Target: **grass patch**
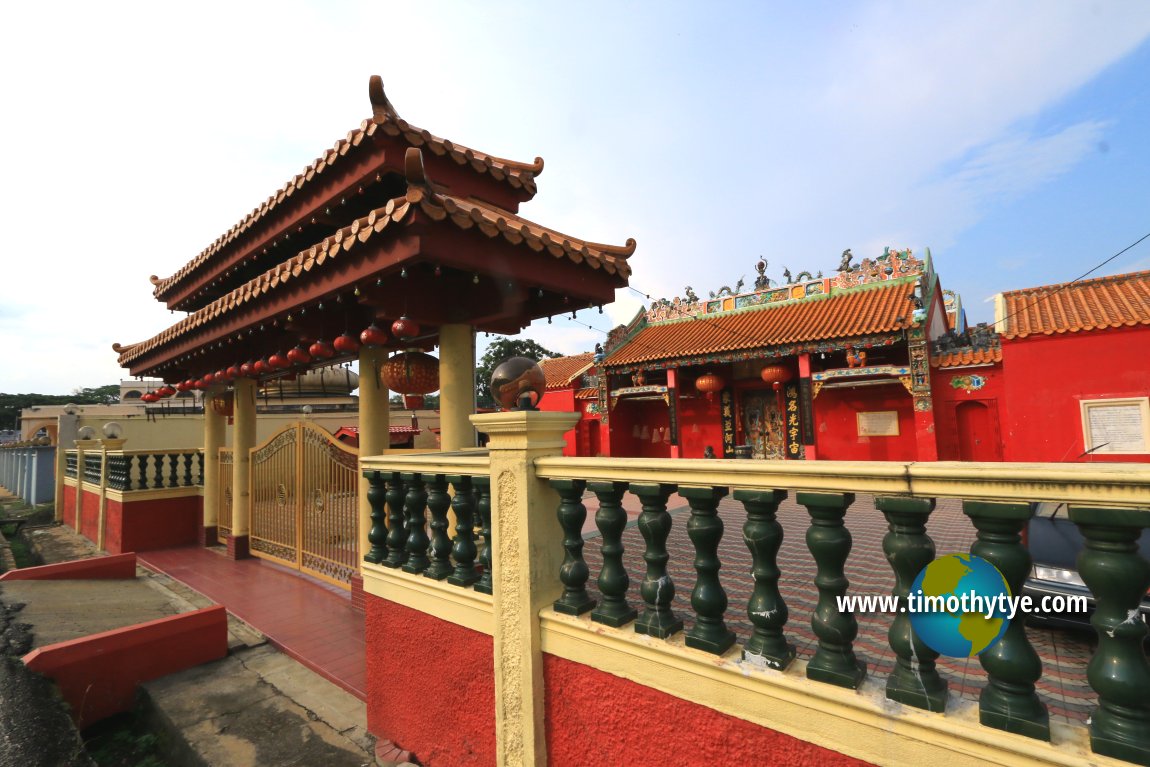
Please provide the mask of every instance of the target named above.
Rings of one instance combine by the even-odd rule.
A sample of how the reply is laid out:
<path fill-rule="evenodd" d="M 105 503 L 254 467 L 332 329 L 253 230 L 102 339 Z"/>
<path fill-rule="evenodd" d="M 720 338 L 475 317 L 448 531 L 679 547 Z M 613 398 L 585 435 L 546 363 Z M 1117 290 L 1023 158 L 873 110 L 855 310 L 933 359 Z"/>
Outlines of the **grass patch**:
<path fill-rule="evenodd" d="M 22 535 L 10 535 L 8 530 L 4 530 L 4 534 L 7 539 L 17 568 L 22 568 L 35 566 L 39 563 L 35 554 Z"/>
<path fill-rule="evenodd" d="M 146 728 L 137 713 L 126 713 L 111 717 L 85 730 L 84 734 L 86 751 L 99 767 L 168 767 L 161 755 L 158 737 Z"/>

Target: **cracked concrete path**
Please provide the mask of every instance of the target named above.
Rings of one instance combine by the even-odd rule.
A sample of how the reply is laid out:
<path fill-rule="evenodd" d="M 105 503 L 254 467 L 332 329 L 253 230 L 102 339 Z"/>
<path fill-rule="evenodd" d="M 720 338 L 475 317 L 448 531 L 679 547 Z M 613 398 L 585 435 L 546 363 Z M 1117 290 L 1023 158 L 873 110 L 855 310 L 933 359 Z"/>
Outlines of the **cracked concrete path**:
<path fill-rule="evenodd" d="M 236 649 L 223 659 L 142 685 L 154 722 L 167 736 L 175 763 L 212 767 L 255 767 L 260 765 L 354 767 L 365 765 L 397 765 L 402 763 L 378 761 L 374 755 L 375 739 L 366 730 L 366 713 L 364 703 L 268 645 Z"/>

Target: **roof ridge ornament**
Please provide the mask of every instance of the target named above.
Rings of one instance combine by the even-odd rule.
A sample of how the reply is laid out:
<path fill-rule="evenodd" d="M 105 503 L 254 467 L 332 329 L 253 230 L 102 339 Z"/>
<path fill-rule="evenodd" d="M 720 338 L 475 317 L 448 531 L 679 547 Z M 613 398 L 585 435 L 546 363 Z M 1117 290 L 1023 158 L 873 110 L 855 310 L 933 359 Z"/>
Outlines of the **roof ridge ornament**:
<path fill-rule="evenodd" d="M 377 124 L 382 124 L 390 120 L 399 120 L 398 113 L 386 95 L 381 76 L 377 75 L 371 75 L 369 83 L 369 96 L 373 112 L 372 121 Z"/>

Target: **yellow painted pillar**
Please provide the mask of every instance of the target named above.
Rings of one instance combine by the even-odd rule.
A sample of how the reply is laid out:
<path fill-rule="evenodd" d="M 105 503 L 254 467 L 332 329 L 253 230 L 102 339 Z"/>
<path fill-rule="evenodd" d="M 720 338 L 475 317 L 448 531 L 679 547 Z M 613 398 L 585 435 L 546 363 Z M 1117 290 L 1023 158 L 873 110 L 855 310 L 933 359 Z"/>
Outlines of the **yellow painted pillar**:
<path fill-rule="evenodd" d="M 366 457 L 382 455 L 387 452 L 390 444 L 390 413 L 388 388 L 380 381 L 379 370 L 387 355 L 383 348 L 361 347 L 359 358 L 359 455 L 361 460 Z M 367 498 L 369 483 L 360 470 L 358 478 L 358 565 L 362 570 L 362 558 L 370 549 L 368 538 L 371 526 L 371 507 Z"/>
<path fill-rule="evenodd" d="M 200 533 L 200 545 L 209 546 L 216 545 L 218 538 L 219 502 L 220 494 L 220 450 L 225 444 L 226 417 L 216 413 L 211 404 L 212 398 L 223 391 L 222 387 L 212 386 L 205 392 L 204 425 L 203 474 L 203 490 L 202 503 L 203 515 Z"/>
<path fill-rule="evenodd" d="M 256 401 L 257 385 L 253 379 L 237 379 L 234 385 L 233 446 L 234 453 L 232 490 L 233 494 L 232 524 L 231 535 L 228 541 L 228 554 L 235 559 L 249 557 L 249 544 L 251 509 L 251 486 L 250 482 L 251 450 L 255 446 L 256 428 Z"/>
<path fill-rule="evenodd" d="M 475 341 L 473 328 L 469 325 L 453 324 L 440 327 L 440 410 L 441 450 L 446 451 L 455 451 L 476 446 L 475 430 L 468 419 L 475 411 Z"/>
<path fill-rule="evenodd" d="M 579 421 L 578 413 L 512 411 L 471 416 L 471 422 L 489 436 L 491 486 L 495 680 L 497 763 L 506 767 L 530 767 L 546 763 L 543 674 L 538 613 L 562 594 L 562 586 L 558 576 L 563 559 L 563 532 L 557 518 L 558 495 L 545 480 L 535 477 L 533 459 L 561 453 L 565 443 L 563 435 Z"/>

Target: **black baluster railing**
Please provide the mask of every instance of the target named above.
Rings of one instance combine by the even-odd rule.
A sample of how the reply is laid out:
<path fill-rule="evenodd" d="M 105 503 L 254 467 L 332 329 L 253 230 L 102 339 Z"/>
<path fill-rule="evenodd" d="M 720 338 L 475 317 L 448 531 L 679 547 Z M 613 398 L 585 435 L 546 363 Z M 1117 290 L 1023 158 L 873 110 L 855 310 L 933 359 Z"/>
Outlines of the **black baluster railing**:
<path fill-rule="evenodd" d="M 729 493 L 727 487 L 681 487 L 678 493 L 688 501 L 691 511 L 687 525 L 688 535 L 695 549 L 694 565 L 697 577 L 691 596 L 691 602 L 696 618 L 695 624 L 687 633 L 685 639 L 687 646 L 721 655 L 735 643 L 735 635 L 725 624 L 724 615 L 728 605 L 728 598 L 717 575 L 721 566 L 718 551 L 725 525 L 717 513 L 718 502 Z"/>
<path fill-rule="evenodd" d="M 784 537 L 783 529 L 777 520 L 778 505 L 789 495 L 784 490 L 736 490 L 733 495 L 734 500 L 741 502 L 747 514 L 743 529 L 744 541 L 752 556 L 752 571 L 755 585 L 747 608 L 748 617 L 755 629 L 744 647 L 743 658 L 764 662 L 770 668 L 786 669 L 795 658 L 795 646 L 787 641 L 784 631 L 789 615 L 787 606 L 777 585 L 781 574 L 776 559 Z"/>
<path fill-rule="evenodd" d="M 192 460 L 195 453 L 191 452 L 182 453 L 184 476 L 183 486 L 188 487 L 194 486 L 193 477 L 193 469 Z"/>
<path fill-rule="evenodd" d="M 430 542 L 426 529 L 427 522 L 426 517 L 427 492 L 422 474 L 405 472 L 402 476 L 407 489 L 404 507 L 407 530 L 406 550 L 407 554 L 407 561 L 402 567 L 402 571 L 414 574 L 422 573 L 429 566 L 428 547 Z"/>
<path fill-rule="evenodd" d="M 388 518 L 389 526 L 386 538 L 387 556 L 379 563 L 383 566 L 393 568 L 401 567 L 407 560 L 407 553 L 406 549 L 407 533 L 406 517 L 404 509 L 406 496 L 406 487 L 401 472 L 385 472 L 387 481 L 387 488 L 385 497 L 389 514 Z"/>
<path fill-rule="evenodd" d="M 1150 587 L 1150 564 L 1138 554 L 1138 538 L 1150 524 L 1150 511 L 1143 510 L 1069 506 L 1069 516 L 1083 534 L 1086 544 L 1078 559 L 1078 571 L 1096 599 L 1096 608 L 1091 620 L 1098 636 L 1098 646 L 1087 667 L 1087 679 L 1100 700 L 1090 719 L 1091 746 L 1094 752 L 1144 765 L 1150 765 L 1150 664 L 1143 648 L 1147 635 L 1147 627 L 1140 613 L 1141 602 Z"/>
<path fill-rule="evenodd" d="M 386 475 L 379 471 L 365 471 L 364 476 L 368 479 L 367 500 L 371 509 L 370 514 L 371 526 L 368 534 L 369 550 L 364 556 L 364 561 L 378 565 L 386 556 L 387 552 L 386 545 L 387 534 L 386 519 Z"/>
<path fill-rule="evenodd" d="M 846 510 L 854 500 L 854 494 L 801 492 L 796 495 L 797 502 L 806 508 L 812 522 L 806 534 L 806 543 L 816 563 L 815 583 L 819 591 L 818 603 L 810 621 L 819 645 L 807 666 L 807 678 L 852 689 L 859 687 L 866 674 L 866 665 L 854 655 L 853 642 L 858 632 L 858 624 L 853 613 L 839 610 L 838 598 L 846 594 L 849 582 L 844 573 L 844 566 L 852 546 L 851 534 L 844 524 Z"/>
<path fill-rule="evenodd" d="M 447 512 L 451 504 L 451 498 L 448 492 L 448 484 L 445 474 L 433 474 L 426 477 L 428 493 L 427 504 L 431 517 L 430 564 L 424 572 L 424 576 L 438 580 L 443 580 L 451 574 L 453 569 L 450 559 L 452 544 L 447 532 L 449 525 Z"/>
<path fill-rule="evenodd" d="M 627 488 L 627 482 L 590 482 L 587 487 L 597 496 L 599 508 L 595 516 L 596 525 L 601 535 L 602 565 L 597 584 L 602 598 L 591 614 L 592 620 L 614 627 L 619 627 L 635 619 L 638 613 L 627 601 L 626 596 L 629 585 L 629 578 L 622 561 L 624 550 L 622 535 L 626 525 L 626 513 L 620 502 Z"/>
<path fill-rule="evenodd" d="M 926 523 L 935 506 L 934 498 L 878 497 L 875 501 L 877 509 L 883 513 L 888 523 L 888 531 L 883 540 L 883 551 L 894 572 L 896 579 L 892 594 L 898 598 L 898 611 L 888 632 L 888 641 L 896 656 L 896 664 L 887 680 L 885 697 L 904 704 L 937 712 L 945 711 L 948 685 L 938 672 L 935 665 L 939 654 L 917 637 L 912 628 L 907 610 L 910 587 L 917 576 L 935 557 L 935 545 L 926 532 Z"/>
<path fill-rule="evenodd" d="M 675 595 L 675 587 L 667 568 L 669 557 L 665 544 L 672 526 L 672 519 L 667 510 L 667 502 L 670 495 L 676 491 L 676 485 L 655 483 L 647 484 L 632 483 L 629 490 L 641 500 L 642 510 L 638 518 L 638 527 L 645 543 L 644 557 L 646 570 L 640 590 L 644 603 L 644 610 L 635 623 L 635 632 L 665 639 L 682 630 L 685 624 L 670 608 Z"/>
<path fill-rule="evenodd" d="M 474 539 L 475 501 L 471 476 L 453 475 L 447 478 L 453 486 L 455 493 L 451 503 L 451 508 L 456 517 L 456 534 L 452 545 L 451 554 L 456 563 L 454 569 L 447 579 L 449 584 L 464 587 L 474 584 L 480 577 L 475 565 L 477 550 Z"/>
<path fill-rule="evenodd" d="M 473 477 L 472 481 L 477 497 L 476 507 L 481 528 L 482 543 L 479 553 L 479 563 L 482 568 L 480 579 L 475 583 L 474 590 L 482 593 L 493 594 L 492 557 L 491 498 L 490 477 Z"/>
<path fill-rule="evenodd" d="M 95 484 L 99 484 L 101 480 L 101 455 L 84 454 L 84 480 L 89 483 Z"/>
<path fill-rule="evenodd" d="M 78 476 L 77 467 L 78 458 L 76 452 L 67 452 L 65 459 L 65 476 L 75 478 Z"/>
<path fill-rule="evenodd" d="M 139 467 L 140 489 L 147 490 L 158 486 L 155 482 L 155 473 L 154 464 L 156 460 L 154 454 L 139 454 L 137 457 Z"/>
<path fill-rule="evenodd" d="M 584 480 L 554 479 L 549 482 L 561 497 L 557 512 L 558 521 L 564 532 L 563 544 L 565 552 L 559 575 L 564 587 L 563 593 L 552 605 L 557 612 L 570 615 L 578 615 L 595 608 L 596 600 L 591 597 L 585 588 L 589 575 L 589 569 L 583 557 L 584 542 L 581 531 L 586 520 L 586 509 L 581 500 L 587 484 Z"/>
<path fill-rule="evenodd" d="M 178 465 L 179 453 L 167 453 L 163 455 L 167 465 L 168 488 L 175 488 L 180 486 L 179 469 Z"/>
<path fill-rule="evenodd" d="M 108 486 L 112 490 L 125 491 L 127 488 L 127 456 L 120 454 L 109 454 L 107 458 Z"/>
<path fill-rule="evenodd" d="M 988 675 L 988 682 L 981 692 L 979 702 L 980 722 L 984 725 L 1042 740 L 1050 740 L 1049 716 L 1046 708 L 1035 692 L 1035 684 L 1042 674 L 1041 660 L 1027 638 L 1022 615 L 1014 618 L 1000 639 L 977 656 Z M 1021 534 L 1032 513 L 1030 504 L 963 501 L 963 510 L 977 528 L 977 538 L 971 549 L 971 554 L 981 557 L 996 567 L 1005 579 L 1011 594 L 1020 594 L 1022 585 L 1031 568 L 1031 559 L 1028 550 L 1021 544 Z"/>

